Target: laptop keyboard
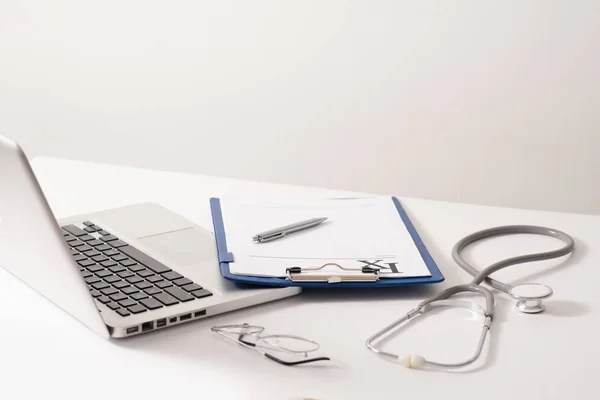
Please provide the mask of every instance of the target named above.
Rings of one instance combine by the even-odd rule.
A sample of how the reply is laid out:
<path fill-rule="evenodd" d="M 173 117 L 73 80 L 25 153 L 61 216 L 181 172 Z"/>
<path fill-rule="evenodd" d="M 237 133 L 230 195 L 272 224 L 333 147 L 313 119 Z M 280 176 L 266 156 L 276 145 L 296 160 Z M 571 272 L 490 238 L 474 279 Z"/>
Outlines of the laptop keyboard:
<path fill-rule="evenodd" d="M 75 260 L 78 264 L 83 278 L 86 282 L 93 297 L 123 317 L 178 304 L 210 296 L 213 294 L 196 283 L 176 272 L 100 227 L 86 220 L 81 227 L 70 225 L 63 226 L 63 235 Z"/>

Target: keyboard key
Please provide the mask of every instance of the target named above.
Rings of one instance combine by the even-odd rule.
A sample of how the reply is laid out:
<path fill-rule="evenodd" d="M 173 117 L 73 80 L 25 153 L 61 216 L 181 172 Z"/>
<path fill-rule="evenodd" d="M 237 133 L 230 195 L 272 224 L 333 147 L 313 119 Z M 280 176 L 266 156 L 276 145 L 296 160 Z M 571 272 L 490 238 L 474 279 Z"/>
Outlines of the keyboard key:
<path fill-rule="evenodd" d="M 77 247 L 77 250 L 80 252 L 86 252 L 92 250 L 93 250 L 93 248 L 87 245 L 83 245 L 85 246 L 81 246 Z"/>
<path fill-rule="evenodd" d="M 109 271 L 107 270 L 104 270 L 96 272 L 96 276 L 100 277 L 101 278 L 110 277 L 113 274 Z M 104 280 L 110 283 L 112 283 L 107 279 L 109 278 L 107 278 Z"/>
<path fill-rule="evenodd" d="M 83 270 L 81 273 L 81 274 L 83 278 L 87 278 L 93 276 L 92 273 L 86 270 Z"/>
<path fill-rule="evenodd" d="M 172 283 L 168 281 L 160 281 L 155 283 L 156 286 L 162 289 L 172 286 Z"/>
<path fill-rule="evenodd" d="M 100 263 L 100 264 L 105 267 L 110 267 L 118 264 L 115 261 L 111 260 L 107 260 Z"/>
<path fill-rule="evenodd" d="M 152 298 L 148 298 L 140 301 L 140 303 L 146 307 L 147 308 L 151 310 L 163 307 L 163 305 L 159 302 L 156 300 Z"/>
<path fill-rule="evenodd" d="M 115 311 L 120 314 L 122 316 L 127 316 L 131 315 L 130 312 L 125 309 L 121 308 Z"/>
<path fill-rule="evenodd" d="M 110 233 L 104 230 L 101 230 L 97 232 L 99 233 L 99 234 L 103 236 L 110 235 Z"/>
<path fill-rule="evenodd" d="M 137 249 L 131 246 L 120 247 L 120 251 L 131 258 L 135 260 L 139 263 L 145 265 L 149 269 L 153 271 L 158 274 L 161 274 L 172 270 L 161 263 L 145 254 Z M 111 242 L 112 245 L 116 242 Z"/>
<path fill-rule="evenodd" d="M 109 298 L 105 296 L 100 296 L 102 297 L 98 297 L 97 300 L 104 304 L 105 304 L 111 301 L 110 298 Z"/>
<path fill-rule="evenodd" d="M 90 221 L 84 221 L 83 224 L 84 225 L 87 227 L 94 226 L 94 225 L 95 224 Z"/>
<path fill-rule="evenodd" d="M 162 275 L 165 279 L 170 280 L 170 281 L 182 278 L 184 277 L 180 274 L 174 271 L 170 271 Z"/>
<path fill-rule="evenodd" d="M 112 284 L 115 288 L 120 289 L 121 289 L 123 292 L 125 288 L 129 287 L 129 285 L 127 282 L 123 281 L 118 281 Z"/>
<path fill-rule="evenodd" d="M 101 281 L 93 284 L 92 283 L 92 287 L 97 290 L 99 290 L 104 289 L 109 287 L 109 284 L 105 282 Z"/>
<path fill-rule="evenodd" d="M 179 279 L 175 280 L 172 282 L 178 286 L 182 286 L 187 285 L 194 283 L 192 281 L 186 278 L 181 278 Z"/>
<path fill-rule="evenodd" d="M 148 294 L 149 295 L 155 295 L 162 292 L 161 291 L 161 290 L 155 287 L 151 287 L 144 289 L 144 292 Z"/>
<path fill-rule="evenodd" d="M 143 279 L 137 276 L 132 276 L 125 279 L 131 284 L 135 284 L 140 282 L 144 280 Z"/>
<path fill-rule="evenodd" d="M 134 305 L 136 306 L 129 307 L 127 308 L 131 313 L 136 314 L 143 312 L 147 311 L 146 310 L 144 307 L 138 304 Z"/>
<path fill-rule="evenodd" d="M 161 281 L 162 281 L 162 277 L 158 275 L 154 275 L 146 278 L 147 281 L 154 283 Z"/>
<path fill-rule="evenodd" d="M 117 293 L 110 296 L 110 298 L 114 301 L 119 301 L 123 300 L 127 298 L 127 296 L 122 293 Z"/>
<path fill-rule="evenodd" d="M 190 301 L 194 299 L 194 297 L 188 294 L 188 293 L 177 287 L 170 287 L 165 289 L 166 292 L 177 299 L 178 300 L 183 302 Z"/>
<path fill-rule="evenodd" d="M 125 259 L 120 261 L 120 264 L 127 267 L 137 264 L 136 262 L 130 259 Z"/>
<path fill-rule="evenodd" d="M 139 301 L 140 300 L 148 297 L 149 296 L 145 293 L 141 292 L 137 293 L 135 293 L 131 295 L 131 298 Z"/>
<path fill-rule="evenodd" d="M 128 307 L 132 306 L 136 304 L 136 302 L 128 298 L 120 301 L 119 300 L 119 304 L 123 306 L 124 307 Z"/>
<path fill-rule="evenodd" d="M 88 258 L 84 255 L 81 254 L 74 256 L 74 260 L 76 261 L 80 261 L 85 260 Z"/>
<path fill-rule="evenodd" d="M 93 290 L 90 292 L 93 297 L 96 298 L 101 296 L 101 293 L 95 290 Z"/>
<path fill-rule="evenodd" d="M 105 251 L 104 254 L 111 257 L 120 254 L 116 249 L 112 249 Z"/>
<path fill-rule="evenodd" d="M 93 272 L 97 272 L 105 269 L 102 266 L 95 264 L 88 267 L 87 268 L 88 271 Z"/>
<path fill-rule="evenodd" d="M 111 256 L 115 261 L 120 261 L 127 260 L 128 258 L 128 257 L 120 253 L 117 254 L 119 255 Z M 118 251 L 114 249 L 111 249 L 105 252 L 105 254 L 107 254 L 110 252 L 108 251 Z"/>
<path fill-rule="evenodd" d="M 111 247 L 106 244 L 100 244 L 102 245 L 95 246 L 98 251 L 102 251 L 103 252 L 111 249 Z M 90 243 L 92 242 L 87 242 Z"/>
<path fill-rule="evenodd" d="M 79 237 L 79 240 L 86 242 L 93 240 L 95 240 L 96 239 L 92 236 L 88 234 Z"/>
<path fill-rule="evenodd" d="M 120 248 L 126 246 L 128 246 L 128 244 L 120 240 L 113 240 L 115 241 L 108 242 L 112 247 L 116 248 Z"/>
<path fill-rule="evenodd" d="M 88 245 L 96 247 L 97 246 L 103 245 L 104 243 L 99 240 L 95 239 L 95 240 L 87 242 Z"/>
<path fill-rule="evenodd" d="M 109 270 L 114 273 L 119 273 L 117 272 L 125 271 L 125 268 L 119 265 L 115 265 L 117 266 L 110 267 Z"/>
<path fill-rule="evenodd" d="M 202 287 L 196 284 L 192 283 L 184 286 L 181 288 L 188 292 L 192 292 L 196 290 L 199 290 L 203 289 Z"/>
<path fill-rule="evenodd" d="M 123 293 L 128 294 L 126 295 L 131 295 L 139 291 L 138 289 L 132 286 L 128 286 L 121 289 Z M 126 283 L 125 281 L 124 283 Z"/>
<path fill-rule="evenodd" d="M 88 267 L 95 264 L 95 262 L 91 260 L 87 259 L 79 261 L 78 260 L 78 264 L 82 266 L 83 267 Z"/>
<path fill-rule="evenodd" d="M 63 232 L 63 236 L 68 236 L 70 235 L 66 232 Z"/>
<path fill-rule="evenodd" d="M 154 295 L 154 298 L 158 300 L 165 305 L 168 306 L 179 303 L 176 299 L 165 293 L 162 293 Z"/>
<path fill-rule="evenodd" d="M 142 271 L 137 272 L 137 275 L 145 278 L 149 276 L 154 275 L 155 274 L 151 271 L 146 269 L 144 270 L 140 270 Z"/>
<path fill-rule="evenodd" d="M 76 240 L 68 243 L 71 248 L 75 248 L 86 245 L 85 244 L 85 243 L 78 240 Z"/>
<path fill-rule="evenodd" d="M 62 229 L 70 233 L 71 235 L 79 237 L 79 236 L 83 236 L 87 234 L 85 231 L 74 225 L 65 225 L 67 226 L 63 226 Z"/>
<path fill-rule="evenodd" d="M 99 255 L 102 254 L 97 251 L 92 249 L 93 250 L 87 251 L 86 250 L 85 255 L 89 257 L 94 257 Z"/>
<path fill-rule="evenodd" d="M 191 293 L 197 298 L 201 298 L 205 297 L 212 296 L 212 293 L 205 289 L 200 290 L 194 291 Z"/>
<path fill-rule="evenodd" d="M 114 302 L 110 302 L 112 303 L 108 303 L 107 306 L 113 310 L 119 309 L 120 308 L 119 304 L 118 304 Z"/>
<path fill-rule="evenodd" d="M 108 257 L 99 253 L 98 253 L 99 255 L 91 258 L 96 262 L 101 262 L 109 259 L 108 258 Z"/>
<path fill-rule="evenodd" d="M 118 275 L 122 278 L 127 278 L 135 275 L 132 272 L 127 270 L 124 270 L 118 273 Z"/>
<path fill-rule="evenodd" d="M 139 289 L 146 289 L 152 287 L 152 284 L 148 282 L 144 281 L 137 283 L 134 285 Z"/>
<path fill-rule="evenodd" d="M 115 275 L 111 275 L 104 278 L 104 282 L 105 281 L 109 283 L 113 284 L 120 281 L 122 282 L 120 278 L 121 277 L 119 277 Z M 106 272 L 109 274 L 111 273 L 108 271 L 104 271 Z"/>
<path fill-rule="evenodd" d="M 118 238 L 112 235 L 101 236 L 100 240 L 107 242 L 118 240 Z"/>
<path fill-rule="evenodd" d="M 77 238 L 69 235 L 70 236 L 65 237 L 65 241 L 68 243 L 70 243 L 78 240 Z"/>
<path fill-rule="evenodd" d="M 99 282 L 100 282 L 100 278 L 99 278 L 95 276 L 91 276 L 86 278 L 85 277 L 85 282 L 89 285 Z"/>
<path fill-rule="evenodd" d="M 118 290 L 112 287 L 107 287 L 109 288 L 102 289 L 101 291 L 104 295 L 108 296 L 112 295 L 119 292 L 118 291 Z"/>
<path fill-rule="evenodd" d="M 74 255 L 74 256 L 78 254 L 79 253 L 77 249 L 70 249 L 72 255 Z"/>
<path fill-rule="evenodd" d="M 92 233 L 96 231 L 96 229 L 94 227 L 86 226 L 84 229 L 85 232 Z"/>
<path fill-rule="evenodd" d="M 128 269 L 133 272 L 137 272 L 141 271 L 145 269 L 145 267 L 139 264 L 135 264 L 130 266 L 129 265 Z"/>

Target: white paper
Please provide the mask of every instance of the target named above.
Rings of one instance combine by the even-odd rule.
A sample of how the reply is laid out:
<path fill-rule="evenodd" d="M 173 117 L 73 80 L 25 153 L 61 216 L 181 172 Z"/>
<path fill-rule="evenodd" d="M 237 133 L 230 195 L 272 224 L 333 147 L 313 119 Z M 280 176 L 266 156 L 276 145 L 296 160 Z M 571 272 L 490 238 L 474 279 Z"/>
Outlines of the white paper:
<path fill-rule="evenodd" d="M 335 263 L 345 268 L 358 270 L 370 264 L 384 268 L 380 270 L 380 278 L 418 277 L 431 275 L 390 197 L 375 197 L 355 199 L 331 199 L 276 202 L 257 202 L 220 199 L 228 251 L 232 253 L 235 261 L 229 264 L 231 273 L 244 275 L 285 277 L 287 267 L 316 268 L 328 263 Z M 253 241 L 253 236 L 261 232 L 301 221 L 325 216 L 328 220 L 319 225 L 270 242 L 257 243 Z M 354 271 L 347 272 L 335 267 L 326 267 L 327 271 L 341 275 L 358 273 Z"/>

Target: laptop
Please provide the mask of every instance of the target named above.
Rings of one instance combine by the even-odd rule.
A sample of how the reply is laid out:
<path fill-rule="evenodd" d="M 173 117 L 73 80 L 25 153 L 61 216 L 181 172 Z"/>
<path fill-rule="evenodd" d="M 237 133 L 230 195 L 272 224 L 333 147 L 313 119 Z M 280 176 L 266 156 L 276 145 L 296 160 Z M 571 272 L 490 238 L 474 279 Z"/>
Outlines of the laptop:
<path fill-rule="evenodd" d="M 0 266 L 15 276 L 99 335 L 106 338 L 124 338 L 162 329 L 298 294 L 301 289 L 296 287 L 278 288 L 243 286 L 224 279 L 220 274 L 215 241 L 212 233 L 196 225 L 182 216 L 157 204 L 149 203 L 137 204 L 56 220 L 50 208 L 25 154 L 18 144 L 0 135 Z"/>

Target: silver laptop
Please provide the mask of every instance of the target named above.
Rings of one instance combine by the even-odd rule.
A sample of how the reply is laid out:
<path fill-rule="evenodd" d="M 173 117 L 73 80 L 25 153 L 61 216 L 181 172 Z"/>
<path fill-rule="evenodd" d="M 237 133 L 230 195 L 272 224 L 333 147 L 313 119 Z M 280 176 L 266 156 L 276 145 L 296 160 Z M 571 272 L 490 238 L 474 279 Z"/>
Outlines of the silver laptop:
<path fill-rule="evenodd" d="M 139 204 L 82 215 L 56 221 L 24 153 L 17 144 L 0 135 L 0 265 L 25 283 L 101 336 L 120 338 L 136 335 L 299 294 L 300 288 L 270 288 L 241 286 L 221 278 L 213 234 L 179 215 L 156 204 Z"/>

